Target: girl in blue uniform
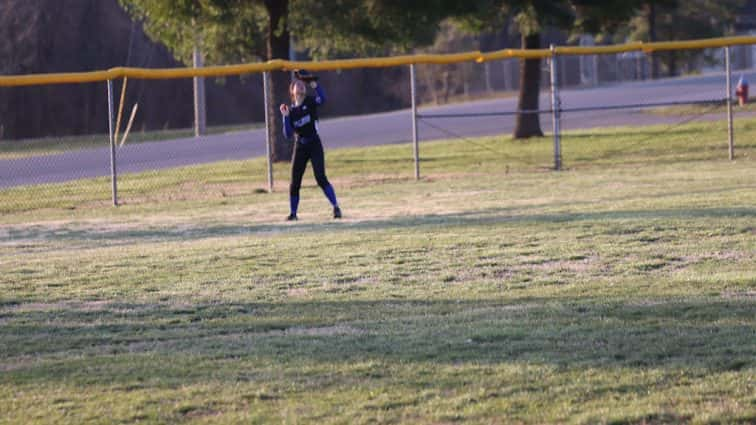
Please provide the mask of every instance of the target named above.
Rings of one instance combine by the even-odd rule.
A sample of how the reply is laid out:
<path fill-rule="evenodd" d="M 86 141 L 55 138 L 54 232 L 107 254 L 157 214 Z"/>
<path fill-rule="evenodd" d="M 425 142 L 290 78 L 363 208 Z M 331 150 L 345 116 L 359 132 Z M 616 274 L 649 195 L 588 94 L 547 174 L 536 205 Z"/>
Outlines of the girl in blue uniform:
<path fill-rule="evenodd" d="M 324 105 L 326 98 L 324 92 L 314 77 L 304 71 L 299 71 L 295 80 L 290 85 L 289 90 L 292 102 L 291 106 L 284 104 L 280 104 L 280 111 L 283 116 L 284 135 L 289 139 L 294 137 L 295 141 L 294 154 L 292 160 L 292 171 L 290 189 L 290 213 L 286 220 L 297 220 L 297 214 L 301 182 L 308 160 L 312 162 L 313 171 L 317 182 L 333 207 L 333 218 L 341 218 L 341 213 L 334 190 L 326 176 L 323 146 L 317 131 L 318 113 L 318 107 Z M 316 91 L 316 96 L 306 96 L 307 88 L 303 79 L 309 79 L 309 85 Z"/>

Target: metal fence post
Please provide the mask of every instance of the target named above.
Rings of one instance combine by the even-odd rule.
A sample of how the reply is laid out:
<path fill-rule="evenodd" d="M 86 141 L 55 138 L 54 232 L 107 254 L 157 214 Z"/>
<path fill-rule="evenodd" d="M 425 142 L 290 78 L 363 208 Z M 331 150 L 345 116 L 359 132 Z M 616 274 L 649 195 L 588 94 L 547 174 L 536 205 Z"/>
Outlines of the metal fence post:
<path fill-rule="evenodd" d="M 194 101 L 194 106 L 195 124 L 194 122 L 195 138 L 206 134 L 206 126 L 207 118 L 206 110 L 205 79 L 202 77 L 193 77 Z M 199 40 L 196 40 L 193 52 L 193 68 L 201 68 L 205 65 L 203 59 L 199 45 Z"/>
<path fill-rule="evenodd" d="M 414 159 L 414 167 L 415 180 L 420 180 L 419 155 L 419 142 L 418 138 L 417 115 L 416 88 L 416 81 L 415 64 L 410 64 L 410 79 L 411 99 L 412 121 L 412 136 Z"/>
<path fill-rule="evenodd" d="M 274 185 L 273 176 L 273 167 L 271 153 L 271 137 L 270 120 L 268 107 L 269 97 L 269 81 L 270 72 L 263 72 L 263 77 L 264 111 L 266 131 L 266 146 L 267 168 L 268 188 L 268 192 L 272 194 Z"/>
<path fill-rule="evenodd" d="M 728 129 L 728 142 L 729 160 L 734 160 L 734 133 L 733 122 L 732 99 L 732 84 L 730 46 L 726 46 L 725 51 L 726 84 L 727 95 L 726 93 Z"/>
<path fill-rule="evenodd" d="M 550 45 L 551 52 L 550 63 L 551 106 L 552 110 L 552 120 L 554 143 L 554 166 L 555 170 L 561 170 L 561 151 L 560 128 L 560 114 L 561 104 L 558 91 L 557 62 L 557 56 L 554 44 Z"/>
<path fill-rule="evenodd" d="M 486 61 L 483 63 L 484 67 L 484 76 L 485 80 L 486 92 L 490 93 L 493 92 L 493 88 L 491 76 L 490 65 L 490 61 Z"/>
<path fill-rule="evenodd" d="M 116 149 L 116 144 L 114 132 L 114 101 L 113 84 L 112 80 L 107 80 L 108 109 L 109 137 L 110 145 L 111 180 L 112 184 L 112 200 L 114 206 L 118 206 L 117 187 Z"/>

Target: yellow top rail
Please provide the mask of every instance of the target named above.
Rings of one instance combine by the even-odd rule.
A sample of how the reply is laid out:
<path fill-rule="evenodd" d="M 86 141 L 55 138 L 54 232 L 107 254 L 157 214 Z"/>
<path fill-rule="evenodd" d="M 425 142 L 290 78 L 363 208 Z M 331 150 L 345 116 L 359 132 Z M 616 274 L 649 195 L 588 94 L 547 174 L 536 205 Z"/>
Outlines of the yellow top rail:
<path fill-rule="evenodd" d="M 756 44 L 756 36 L 740 36 L 709 39 L 648 43 L 636 42 L 618 45 L 600 46 L 558 46 L 552 51 L 548 49 L 507 49 L 483 53 L 478 51 L 450 54 L 424 54 L 374 58 L 333 60 L 313 62 L 291 61 L 277 59 L 266 62 L 223 66 L 212 66 L 200 68 L 176 68 L 154 69 L 119 67 L 101 71 L 66 73 L 15 75 L 0 76 L 0 87 L 85 83 L 98 82 L 126 77 L 133 79 L 173 79 L 199 77 L 216 77 L 238 75 L 280 70 L 291 70 L 303 68 L 313 71 L 324 71 L 345 69 L 390 67 L 414 64 L 449 64 L 474 61 L 479 62 L 515 58 L 524 59 L 547 58 L 553 55 L 589 55 L 612 54 L 636 51 L 648 53 L 662 51 L 700 49 Z"/>

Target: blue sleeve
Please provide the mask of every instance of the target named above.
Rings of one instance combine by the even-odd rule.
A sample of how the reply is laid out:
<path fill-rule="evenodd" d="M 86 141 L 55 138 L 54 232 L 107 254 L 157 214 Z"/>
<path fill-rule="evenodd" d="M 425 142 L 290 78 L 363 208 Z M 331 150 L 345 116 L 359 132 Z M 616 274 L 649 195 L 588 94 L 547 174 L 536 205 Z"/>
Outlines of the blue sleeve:
<path fill-rule="evenodd" d="M 284 135 L 287 139 L 291 139 L 293 137 L 294 133 L 294 129 L 291 122 L 291 117 L 289 116 L 284 116 L 283 119 L 283 131 Z"/>
<path fill-rule="evenodd" d="M 315 88 L 316 94 L 315 101 L 318 106 L 325 104 L 326 100 L 326 96 L 324 91 L 320 85 L 318 84 Z"/>

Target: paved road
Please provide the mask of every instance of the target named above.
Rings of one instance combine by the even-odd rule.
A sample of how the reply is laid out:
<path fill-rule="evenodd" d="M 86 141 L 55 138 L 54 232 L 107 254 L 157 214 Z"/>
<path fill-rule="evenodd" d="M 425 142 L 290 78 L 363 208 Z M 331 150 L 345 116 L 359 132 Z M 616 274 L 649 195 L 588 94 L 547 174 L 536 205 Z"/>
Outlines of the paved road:
<path fill-rule="evenodd" d="M 265 155 L 264 131 L 259 129 L 248 131 L 203 137 L 127 145 L 117 150 L 119 174 L 233 159 L 241 159 Z M 578 108 L 590 106 L 721 99 L 725 96 L 725 74 L 713 74 L 708 76 L 618 84 L 595 88 L 561 90 L 563 108 Z M 0 160 L 0 188 L 110 175 L 109 148 L 103 147 L 60 154 L 10 160 Z M 385 113 L 323 120 L 320 127 L 322 137 L 327 148 L 364 146 L 408 142 L 411 138 L 411 114 L 409 109 Z M 478 136 L 510 133 L 514 126 L 514 117 L 502 117 L 426 119 L 420 120 L 419 131 L 421 140 L 449 138 L 451 134 L 466 136 Z M 638 110 L 609 110 L 563 114 L 562 129 L 575 129 L 622 125 L 645 125 L 680 121 L 680 117 L 667 117 L 644 113 Z M 508 98 L 422 108 L 420 114 L 466 113 L 510 111 L 516 109 L 516 99 Z M 542 126 L 546 132 L 551 130 L 551 114 L 542 114 Z M 541 97 L 542 108 L 547 110 L 550 102 L 549 94 L 544 92 Z M 744 73 L 747 79 L 756 83 L 756 71 Z"/>

